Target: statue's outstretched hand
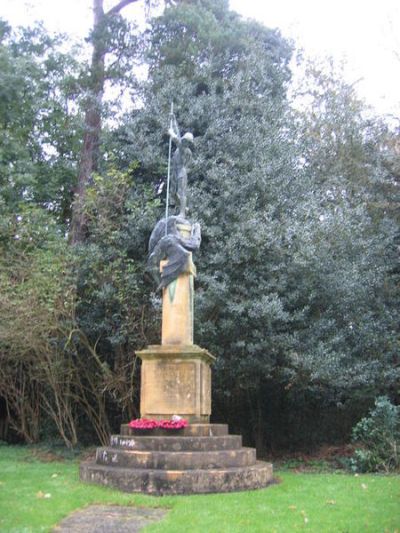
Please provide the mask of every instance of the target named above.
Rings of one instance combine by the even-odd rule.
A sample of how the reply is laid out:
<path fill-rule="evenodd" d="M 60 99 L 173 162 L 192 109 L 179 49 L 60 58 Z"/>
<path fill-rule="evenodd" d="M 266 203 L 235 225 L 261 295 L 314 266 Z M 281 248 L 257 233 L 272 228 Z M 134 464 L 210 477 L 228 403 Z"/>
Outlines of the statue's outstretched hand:
<path fill-rule="evenodd" d="M 168 133 L 172 140 L 179 143 L 180 139 L 178 134 L 171 126 L 168 130 Z"/>

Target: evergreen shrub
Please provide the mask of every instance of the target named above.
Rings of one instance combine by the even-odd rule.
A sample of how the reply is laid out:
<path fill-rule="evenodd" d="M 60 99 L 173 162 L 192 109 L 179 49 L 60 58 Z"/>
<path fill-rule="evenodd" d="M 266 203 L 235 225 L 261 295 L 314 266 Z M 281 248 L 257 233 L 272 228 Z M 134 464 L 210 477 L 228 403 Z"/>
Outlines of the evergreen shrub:
<path fill-rule="evenodd" d="M 374 408 L 370 411 L 369 416 L 365 417 L 359 421 L 353 430 L 353 439 L 356 443 L 360 444 L 360 448 L 356 449 L 351 465 L 354 470 L 365 472 L 386 472 L 398 470 L 400 466 L 400 406 L 394 406 L 386 396 L 381 396 L 376 399 Z"/>

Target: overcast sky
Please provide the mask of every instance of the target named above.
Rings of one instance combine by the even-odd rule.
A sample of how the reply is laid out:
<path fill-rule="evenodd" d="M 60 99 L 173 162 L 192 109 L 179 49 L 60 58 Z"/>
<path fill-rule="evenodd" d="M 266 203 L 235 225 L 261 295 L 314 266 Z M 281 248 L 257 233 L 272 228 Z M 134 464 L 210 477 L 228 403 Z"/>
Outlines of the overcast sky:
<path fill-rule="evenodd" d="M 360 94 L 381 113 L 394 113 L 400 116 L 400 0 L 280 0 L 276 2 L 251 0 L 230 0 L 231 8 L 246 16 L 254 18 L 271 27 L 279 27 L 284 35 L 294 38 L 297 44 L 310 55 L 317 56 L 331 55 L 338 60 L 347 61 L 346 76 L 351 83 L 360 80 L 356 86 Z"/>
<path fill-rule="evenodd" d="M 363 97 L 381 113 L 393 113 L 400 117 L 400 0 L 281 0 L 277 1 L 257 0 L 230 0 L 231 8 L 245 16 L 256 19 L 268 26 L 280 28 L 284 36 L 294 38 L 298 46 L 302 47 L 308 55 L 330 55 L 339 60 L 347 60 L 346 77 L 351 82 L 359 80 L 356 86 L 359 94 Z M 67 32 L 80 39 L 87 34 L 92 24 L 91 0 L 0 0 L 0 17 L 10 21 L 12 25 L 25 25 L 34 20 L 43 20 L 49 30 Z M 125 8 L 124 14 L 131 19 L 142 11 L 142 2 Z M 115 1 L 105 0 L 105 5 L 113 5 Z"/>

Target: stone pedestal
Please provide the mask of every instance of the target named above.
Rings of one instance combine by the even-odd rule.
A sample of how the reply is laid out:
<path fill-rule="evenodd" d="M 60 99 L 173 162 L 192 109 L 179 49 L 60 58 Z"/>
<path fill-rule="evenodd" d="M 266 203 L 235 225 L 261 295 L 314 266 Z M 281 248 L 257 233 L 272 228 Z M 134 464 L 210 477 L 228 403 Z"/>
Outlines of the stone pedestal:
<path fill-rule="evenodd" d="M 209 352 L 195 345 L 154 345 L 136 353 L 142 359 L 141 380 L 141 418 L 168 419 L 177 414 L 192 423 L 208 422 L 211 411 L 211 373 L 210 364 L 216 359 Z"/>
<path fill-rule="evenodd" d="M 192 261 L 191 253 L 187 263 L 186 271 L 179 275 L 179 277 L 163 289 L 162 302 L 162 345 L 193 345 L 193 339 L 194 291 L 194 278 L 196 274 L 195 266 Z M 162 261 L 160 267 L 162 269 L 166 261 Z"/>

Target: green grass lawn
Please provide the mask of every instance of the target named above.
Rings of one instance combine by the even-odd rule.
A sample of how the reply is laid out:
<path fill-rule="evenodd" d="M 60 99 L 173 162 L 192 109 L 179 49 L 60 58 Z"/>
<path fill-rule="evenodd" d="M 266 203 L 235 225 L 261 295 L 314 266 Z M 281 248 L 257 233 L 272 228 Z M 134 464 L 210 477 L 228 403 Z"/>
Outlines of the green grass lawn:
<path fill-rule="evenodd" d="M 237 493 L 197 496 L 155 497 L 125 494 L 107 488 L 83 484 L 78 481 L 78 460 L 44 461 L 34 455 L 32 448 L 8 446 L 0 446 L 0 532 L 31 532 L 48 531 L 58 522 L 74 510 L 93 503 L 164 507 L 171 510 L 165 519 L 148 527 L 147 532 L 273 532 L 311 531 L 320 533 L 331 532 L 400 532 L 400 476 L 356 475 L 336 473 L 298 473 L 287 471 L 275 472 L 282 482 L 263 490 Z"/>

